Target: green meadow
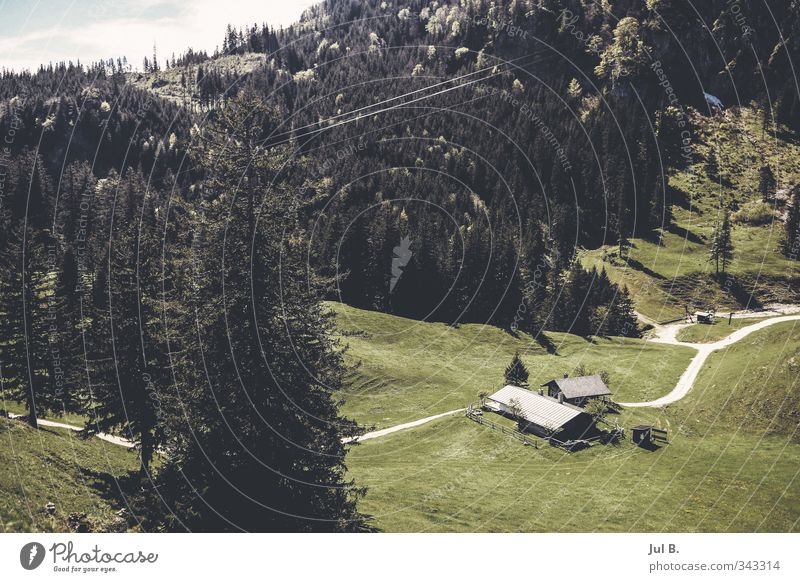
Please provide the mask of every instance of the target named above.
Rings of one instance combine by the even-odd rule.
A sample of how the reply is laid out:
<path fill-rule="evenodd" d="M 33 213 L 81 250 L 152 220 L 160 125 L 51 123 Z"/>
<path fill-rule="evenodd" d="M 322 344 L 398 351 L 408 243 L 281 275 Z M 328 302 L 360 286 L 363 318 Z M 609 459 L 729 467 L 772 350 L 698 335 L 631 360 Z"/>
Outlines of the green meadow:
<path fill-rule="evenodd" d="M 629 442 L 568 453 L 539 441 L 539 448 L 525 445 L 459 414 L 352 446 L 347 461 L 351 477 L 369 490 L 361 505 L 382 531 L 500 532 L 533 531 L 798 531 L 800 514 L 800 440 L 796 431 L 798 421 L 797 372 L 800 365 L 800 332 L 789 322 L 750 335 L 743 342 L 711 355 L 692 392 L 682 401 L 661 409 L 629 409 L 609 418 L 628 428 L 641 423 L 653 423 L 669 430 L 670 445 L 654 451 L 643 450 Z M 380 425 L 388 425 L 464 406 L 479 389 L 500 386 L 503 368 L 513 352 L 524 347 L 530 338 L 507 338 L 505 332 L 484 326 L 449 328 L 336 306 L 341 328 L 354 332 L 357 326 L 372 337 L 348 336 L 348 359 L 364 361 L 352 380 L 363 389 L 345 393 L 344 412 L 364 423 L 377 423 L 384 411 L 404 410 Z M 674 346 L 647 346 L 639 340 L 604 340 L 600 344 L 552 333 L 559 356 L 535 346 L 522 354 L 537 382 L 580 364 L 609 370 L 614 395 L 620 400 L 646 400 L 669 392 L 694 351 Z"/>
<path fill-rule="evenodd" d="M 581 366 L 594 373 L 605 370 L 610 378 L 610 388 L 619 401 L 629 401 L 633 397 L 654 398 L 672 388 L 694 354 L 693 349 L 646 343 L 642 340 L 625 338 L 598 338 L 589 340 L 565 333 L 546 333 L 546 343 L 522 333 L 513 335 L 507 331 L 487 325 L 469 324 L 454 327 L 439 323 L 427 323 L 375 312 L 365 311 L 341 304 L 329 303 L 330 308 L 336 311 L 341 340 L 349 346 L 345 353 L 348 363 L 355 368 L 348 379 L 349 385 L 342 393 L 344 414 L 366 426 L 383 428 L 464 407 L 476 401 L 480 392 L 490 393 L 503 386 L 503 372 L 516 351 L 520 353 L 530 373 L 529 384 L 534 387 L 574 371 Z"/>

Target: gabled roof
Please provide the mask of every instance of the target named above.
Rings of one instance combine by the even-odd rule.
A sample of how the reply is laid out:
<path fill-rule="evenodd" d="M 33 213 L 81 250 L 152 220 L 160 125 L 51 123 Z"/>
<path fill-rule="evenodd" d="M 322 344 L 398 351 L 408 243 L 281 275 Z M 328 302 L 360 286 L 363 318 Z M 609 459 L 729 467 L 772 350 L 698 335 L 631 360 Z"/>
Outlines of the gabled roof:
<path fill-rule="evenodd" d="M 555 384 L 568 399 L 592 396 L 600 396 L 612 394 L 598 374 L 590 376 L 571 377 L 552 380 L 545 385 Z"/>
<path fill-rule="evenodd" d="M 522 417 L 527 421 L 551 430 L 556 430 L 574 418 L 585 413 L 578 408 L 562 404 L 554 399 L 529 390 L 509 385 L 487 397 L 487 399 L 510 407 L 511 400 L 516 400 L 521 408 Z"/>

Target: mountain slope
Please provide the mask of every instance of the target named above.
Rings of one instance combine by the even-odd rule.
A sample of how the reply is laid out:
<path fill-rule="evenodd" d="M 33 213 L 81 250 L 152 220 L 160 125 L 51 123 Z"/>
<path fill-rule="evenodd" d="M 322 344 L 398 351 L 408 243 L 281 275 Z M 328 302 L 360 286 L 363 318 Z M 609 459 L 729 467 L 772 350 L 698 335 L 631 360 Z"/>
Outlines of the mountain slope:
<path fill-rule="evenodd" d="M 800 352 L 796 325 L 788 323 L 754 333 L 742 342 L 711 356 L 698 378 L 695 388 L 681 401 L 662 409 L 629 409 L 613 419 L 628 428 L 641 423 L 653 423 L 669 430 L 670 445 L 651 452 L 635 446 L 627 439 L 618 446 L 596 446 L 574 454 L 546 446 L 535 449 L 461 416 L 441 419 L 413 429 L 367 441 L 352 448 L 347 458 L 350 475 L 370 489 L 361 506 L 375 517 L 376 526 L 387 531 L 500 532 L 590 532 L 797 532 L 800 494 L 795 482 L 800 453 L 797 426 L 797 362 Z M 606 358 L 614 360 L 617 354 L 610 348 Z M 648 374 L 659 376 L 650 366 Z"/>
<path fill-rule="evenodd" d="M 694 146 L 695 162 L 684 169 L 672 172 L 668 178 L 678 200 L 673 209 L 673 223 L 649 238 L 634 238 L 628 261 L 621 260 L 617 248 L 608 245 L 582 253 L 583 264 L 606 268 L 612 280 L 625 283 L 630 288 L 639 311 L 657 320 L 667 320 L 684 315 L 684 306 L 729 309 L 755 308 L 771 303 L 795 303 L 800 301 L 800 263 L 780 255 L 779 245 L 784 236 L 784 222 L 789 192 L 800 184 L 800 171 L 796 162 L 800 157 L 800 144 L 781 125 L 772 130 L 763 128 L 764 110 L 754 107 L 742 107 L 708 118 L 695 114 L 693 118 L 702 140 Z M 709 246 L 713 230 L 725 208 L 733 212 L 734 223 L 733 234 L 734 258 L 728 270 L 732 279 L 715 279 L 713 263 L 709 261 Z M 777 179 L 777 195 L 773 201 L 762 205 L 759 190 L 759 169 L 765 165 L 771 167 Z M 709 176 L 705 165 L 713 150 L 718 161 L 720 177 Z"/>
<path fill-rule="evenodd" d="M 3 532 L 72 531 L 80 524 L 94 531 L 125 531 L 133 523 L 119 517 L 118 512 L 126 507 L 118 488 L 118 479 L 124 480 L 128 473 L 138 470 L 137 455 L 127 449 L 106 443 L 97 439 L 82 440 L 71 431 L 56 429 L 44 429 L 34 430 L 20 421 L 0 418 L 0 483 L 0 521 Z M 69 520 L 72 513 L 86 515 L 78 520 Z M 46 509 L 48 502 L 56 507 L 52 516 Z"/>

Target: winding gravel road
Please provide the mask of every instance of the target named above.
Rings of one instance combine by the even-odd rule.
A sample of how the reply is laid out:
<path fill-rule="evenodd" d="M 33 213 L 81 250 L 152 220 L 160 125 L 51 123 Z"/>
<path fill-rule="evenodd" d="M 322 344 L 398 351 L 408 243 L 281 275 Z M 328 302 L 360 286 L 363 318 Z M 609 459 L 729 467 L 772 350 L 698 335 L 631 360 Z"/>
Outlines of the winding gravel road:
<path fill-rule="evenodd" d="M 728 336 L 716 342 L 706 344 L 683 342 L 677 340 L 677 335 L 680 330 L 692 324 L 681 323 L 669 325 L 654 325 L 654 334 L 649 341 L 672 345 L 689 347 L 697 350 L 697 353 L 679 379 L 674 389 L 664 396 L 655 400 L 645 402 L 625 403 L 618 403 L 626 407 L 656 407 L 666 405 L 677 401 L 686 396 L 693 386 L 696 379 L 706 360 L 711 353 L 729 346 L 739 341 L 752 333 L 769 326 L 783 322 L 800 320 L 800 315 L 784 315 L 758 322 L 735 331 Z M 734 313 L 734 317 L 758 317 L 759 314 L 749 313 L 744 315 Z M 792 306 L 791 311 L 797 311 Z"/>

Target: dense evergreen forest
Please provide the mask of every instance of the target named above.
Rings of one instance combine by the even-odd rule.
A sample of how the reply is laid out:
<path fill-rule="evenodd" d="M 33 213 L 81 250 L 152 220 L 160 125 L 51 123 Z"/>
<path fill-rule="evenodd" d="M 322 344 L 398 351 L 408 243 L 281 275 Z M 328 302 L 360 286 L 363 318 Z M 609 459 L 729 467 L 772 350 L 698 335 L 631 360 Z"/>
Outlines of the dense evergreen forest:
<path fill-rule="evenodd" d="M 764 125 L 800 130 L 800 100 L 793 63 L 800 62 L 800 2 L 796 0 L 689 1 L 677 0 L 466 0 L 426 1 L 327 0 L 308 11 L 297 25 L 278 29 L 262 24 L 221 32 L 221 48 L 209 56 L 200 46 L 160 64 L 157 55 L 136 72 L 122 59 L 86 65 L 53 64 L 31 72 L 4 71 L 0 80 L 0 370 L 5 398 L 27 402 L 31 424 L 42 411 L 86 413 L 88 431 L 117 431 L 136 442 L 142 462 L 137 501 L 143 527 L 176 530 L 355 530 L 369 527 L 355 504 L 364 491 L 346 480 L 342 439 L 362 430 L 339 415 L 334 394 L 343 381 L 344 365 L 321 299 L 451 324 L 484 322 L 537 335 L 547 329 L 584 335 L 638 335 L 631 297 L 602 272 L 583 270 L 575 250 L 613 243 L 624 260 L 632 237 L 653 238 L 671 227 L 670 208 L 682 195 L 669 186 L 668 171 L 694 162 L 688 107 L 715 116 L 718 100 L 726 107 L 759 103 L 765 112 Z M 255 54 L 257 65 L 246 68 L 236 59 Z M 179 98 L 165 98 L 159 91 L 171 85 Z M 154 468 L 158 450 L 166 460 Z"/>

